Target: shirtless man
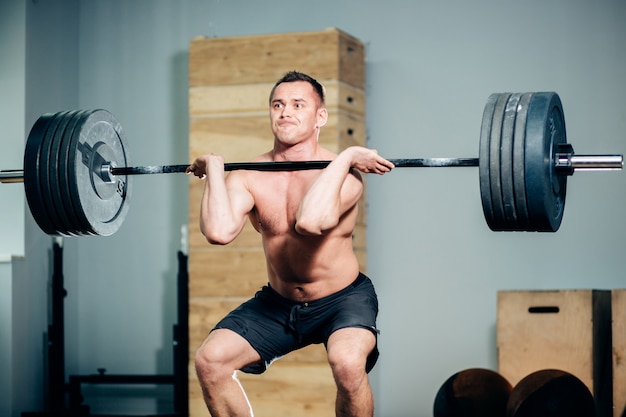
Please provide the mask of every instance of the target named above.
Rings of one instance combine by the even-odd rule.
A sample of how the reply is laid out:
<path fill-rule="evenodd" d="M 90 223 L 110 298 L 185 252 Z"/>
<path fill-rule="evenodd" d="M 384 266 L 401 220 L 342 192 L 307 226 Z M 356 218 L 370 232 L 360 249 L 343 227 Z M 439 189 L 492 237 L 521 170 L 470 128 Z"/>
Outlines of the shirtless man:
<path fill-rule="evenodd" d="M 337 387 L 336 416 L 372 417 L 374 405 L 367 374 L 375 364 L 378 355 L 376 319 L 378 308 L 377 298 L 370 279 L 361 273 L 352 245 L 352 236 L 363 186 L 359 172 L 383 174 L 393 169 L 393 164 L 370 149 L 351 146 L 337 155 L 318 145 L 319 130 L 327 121 L 323 87 L 308 75 L 292 71 L 277 82 L 270 95 L 270 120 L 274 138 L 274 149 L 257 157 L 255 161 L 288 161 L 333 160 L 325 169 L 275 172 L 233 171 L 225 177 L 223 157 L 213 154 L 201 156 L 186 171 L 207 180 L 201 204 L 200 229 L 210 243 L 224 245 L 234 241 L 248 218 L 262 237 L 269 283 L 252 298 L 217 324 L 197 352 L 195 362 L 205 401 L 212 417 L 253 416 L 251 406 L 236 376 L 238 370 L 261 374 L 272 361 L 292 351 L 313 343 L 325 343 L 329 362 Z"/>

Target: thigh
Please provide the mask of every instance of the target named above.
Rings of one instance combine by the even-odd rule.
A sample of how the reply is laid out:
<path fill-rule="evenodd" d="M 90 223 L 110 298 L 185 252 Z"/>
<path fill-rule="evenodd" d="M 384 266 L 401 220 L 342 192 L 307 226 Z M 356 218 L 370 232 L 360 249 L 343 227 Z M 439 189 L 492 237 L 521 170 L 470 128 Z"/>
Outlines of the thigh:
<path fill-rule="evenodd" d="M 258 355 L 259 360 L 251 366 L 242 367 L 241 370 L 248 373 L 262 373 L 273 361 L 298 348 L 297 337 L 288 326 L 290 311 L 288 307 L 277 301 L 268 288 L 264 286 L 264 289 L 258 292 L 255 296 L 238 307 L 217 323 L 213 331 L 224 330 L 229 330 L 246 340 Z"/>
<path fill-rule="evenodd" d="M 340 329 L 347 328 L 361 328 L 379 334 L 376 324 L 378 312 L 378 299 L 372 283 L 368 278 L 361 274 L 359 278 L 359 283 L 355 286 L 348 288 L 345 292 L 341 292 L 326 305 L 322 306 L 327 319 L 324 331 L 325 340 L 329 338 L 331 334 Z"/>
<path fill-rule="evenodd" d="M 366 372 L 370 372 L 376 363 L 379 356 L 377 344 L 377 336 L 379 332 L 376 326 L 376 321 L 378 313 L 378 303 L 377 296 L 372 283 L 367 277 L 360 275 L 361 282 L 350 291 L 332 302 L 328 309 L 328 314 L 332 315 L 324 330 L 326 343 L 330 360 L 338 356 L 344 358 L 341 360 L 364 360 Z"/>

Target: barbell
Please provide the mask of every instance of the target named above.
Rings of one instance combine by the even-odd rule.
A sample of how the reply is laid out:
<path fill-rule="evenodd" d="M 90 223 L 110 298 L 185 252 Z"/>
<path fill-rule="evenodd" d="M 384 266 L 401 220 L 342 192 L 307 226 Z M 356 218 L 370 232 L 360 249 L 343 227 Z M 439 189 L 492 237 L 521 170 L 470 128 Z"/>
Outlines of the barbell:
<path fill-rule="evenodd" d="M 489 96 L 483 112 L 478 158 L 443 158 L 389 159 L 397 167 L 478 167 L 481 199 L 485 220 L 492 231 L 525 231 L 556 232 L 560 226 L 564 210 L 567 177 L 579 170 L 620 170 L 623 166 L 623 155 L 575 155 L 573 148 L 567 141 L 561 100 L 556 92 L 533 93 L 496 93 Z M 123 129 L 111 113 L 103 109 L 67 111 L 42 115 L 33 125 L 26 143 L 22 170 L 0 170 L 0 183 L 23 182 L 28 205 L 38 226 L 47 234 L 66 236 L 96 235 L 107 236 L 116 232 L 126 217 L 132 192 L 132 175 L 185 172 L 189 164 L 135 167 L 131 166 Z M 272 171 L 322 169 L 331 161 L 306 161 L 302 162 L 258 162 L 225 164 L 225 171 L 242 170 Z"/>

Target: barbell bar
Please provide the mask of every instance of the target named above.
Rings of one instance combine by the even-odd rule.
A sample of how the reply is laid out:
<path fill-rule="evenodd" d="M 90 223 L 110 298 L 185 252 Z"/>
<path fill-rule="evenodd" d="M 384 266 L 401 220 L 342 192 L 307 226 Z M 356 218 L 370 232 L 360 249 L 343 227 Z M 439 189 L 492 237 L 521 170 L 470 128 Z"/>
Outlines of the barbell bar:
<path fill-rule="evenodd" d="M 570 154 L 558 154 L 555 163 L 555 169 L 566 172 L 570 175 L 577 170 L 619 170 L 622 166 L 622 155 L 575 155 Z M 224 171 L 244 170 L 269 171 L 281 171 L 322 169 L 328 166 L 331 160 L 319 160 L 317 161 L 294 161 L 225 163 Z M 184 173 L 190 164 L 119 167 L 103 164 L 101 171 L 101 177 L 113 181 L 115 176 Z M 396 168 L 401 167 L 479 167 L 479 158 L 405 158 L 401 159 L 389 159 Z M 24 183 L 24 171 L 20 169 L 0 171 L 0 183 Z"/>
<path fill-rule="evenodd" d="M 485 218 L 490 229 L 496 231 L 525 231 L 556 232 L 560 226 L 564 209 L 567 177 L 579 170 L 622 170 L 624 155 L 575 155 L 573 147 L 567 143 L 562 106 L 558 94 L 551 92 L 534 93 L 496 93 L 489 97 L 483 113 L 478 158 L 443 158 L 389 159 L 397 167 L 478 167 L 481 198 Z M 190 164 L 131 167 L 123 129 L 110 112 L 100 109 L 70 111 L 42 115 L 30 130 L 25 149 L 23 170 L 0 170 L 0 183 L 23 182 L 29 207 L 37 224 L 46 234 L 68 236 L 94 235 L 109 236 L 117 231 L 127 215 L 132 188 L 132 176 L 146 174 L 183 173 Z M 243 170 L 274 171 L 324 169 L 331 161 L 305 161 L 301 162 L 261 162 L 225 163 L 225 171 Z"/>
<path fill-rule="evenodd" d="M 623 164 L 621 155 L 574 155 L 570 153 L 557 154 L 557 158 L 554 162 L 556 170 L 565 172 L 570 175 L 577 170 L 620 170 Z M 224 171 L 244 170 L 273 171 L 307 170 L 322 169 L 328 166 L 331 160 L 319 160 L 317 161 L 297 161 L 225 163 Z M 114 176 L 184 173 L 190 164 L 119 167 L 103 164 L 101 171 L 102 178 L 112 181 Z M 404 158 L 400 159 L 389 159 L 396 168 L 401 167 L 479 167 L 479 158 Z M 18 169 L 0 171 L 0 183 L 24 183 L 24 170 Z"/>

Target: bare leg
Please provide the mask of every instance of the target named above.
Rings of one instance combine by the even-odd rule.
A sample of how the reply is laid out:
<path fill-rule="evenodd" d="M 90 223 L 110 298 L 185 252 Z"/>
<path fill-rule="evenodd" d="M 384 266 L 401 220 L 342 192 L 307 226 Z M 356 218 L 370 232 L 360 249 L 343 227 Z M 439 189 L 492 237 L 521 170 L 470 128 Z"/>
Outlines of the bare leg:
<path fill-rule="evenodd" d="M 367 374 L 365 370 L 367 357 L 374 347 L 376 342 L 375 335 L 368 330 L 357 328 L 348 328 L 339 330 L 332 334 L 328 341 L 328 355 L 329 361 L 337 387 L 336 412 L 336 417 L 372 417 L 374 411 L 373 397 Z"/>
<path fill-rule="evenodd" d="M 212 331 L 196 353 L 196 370 L 202 389 L 204 400 L 212 417 L 253 417 L 252 409 L 243 389 L 236 376 L 237 370 L 246 365 L 259 361 L 260 357 L 244 338 L 229 330 L 220 329 Z"/>

